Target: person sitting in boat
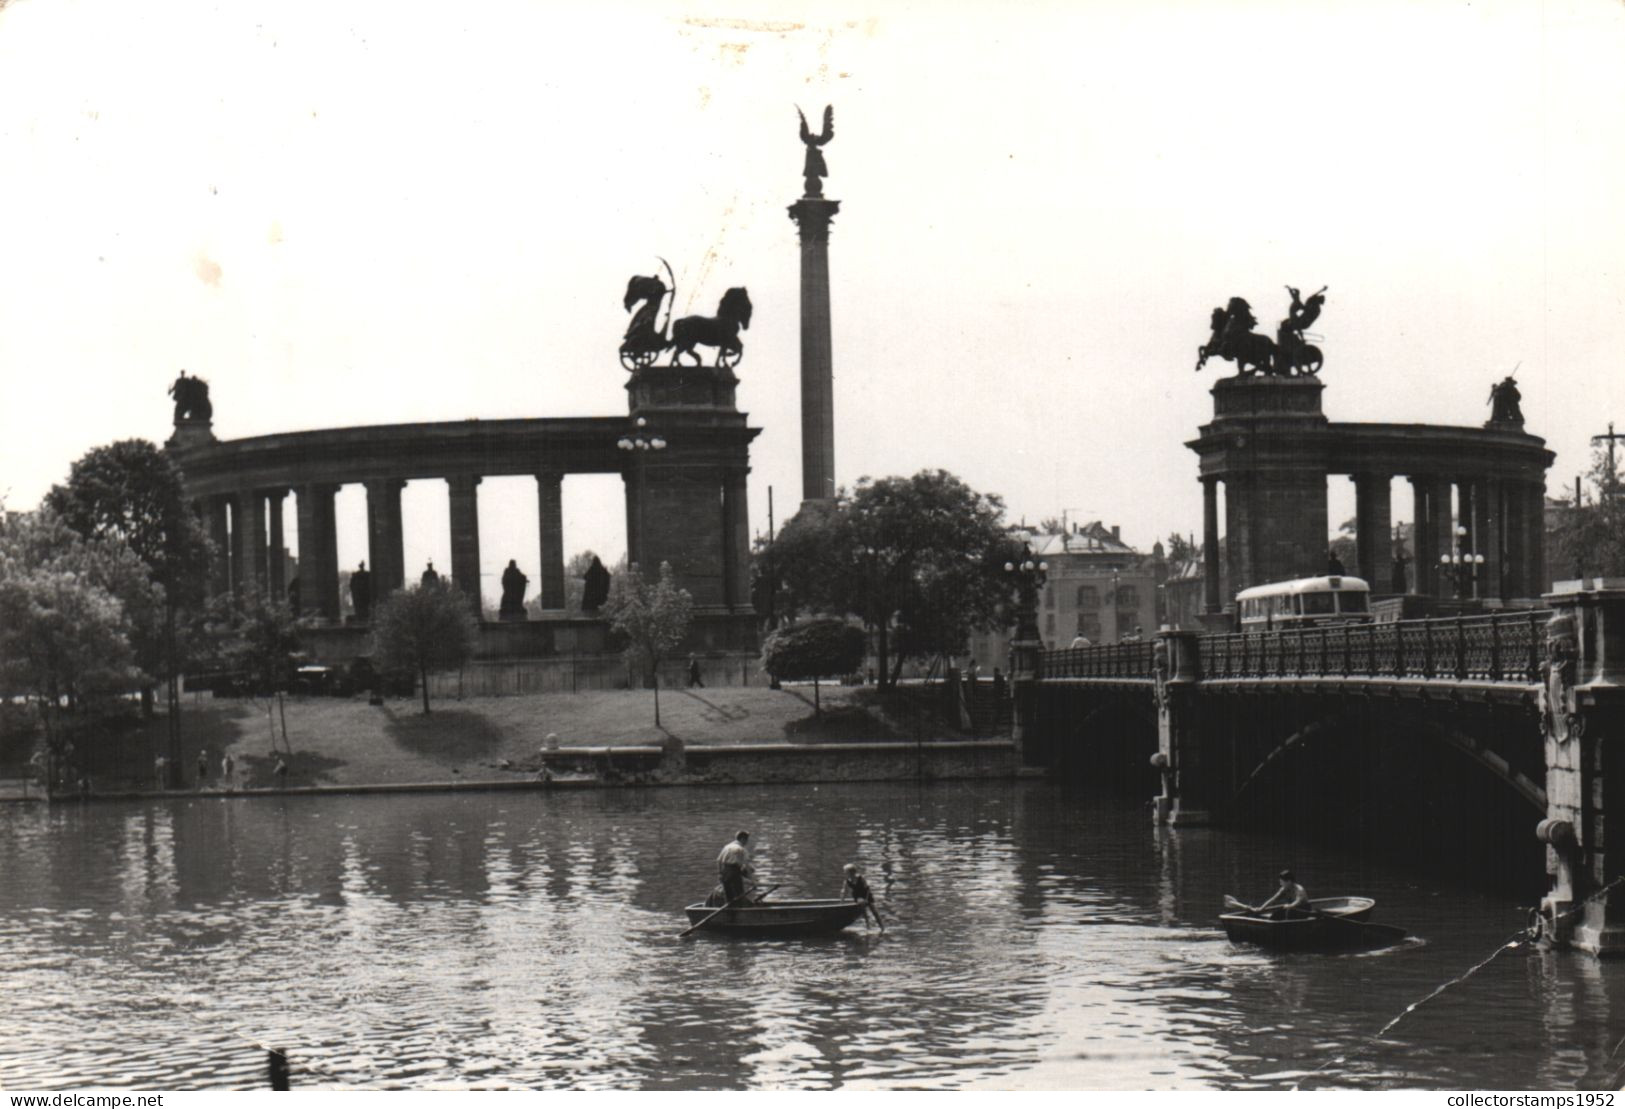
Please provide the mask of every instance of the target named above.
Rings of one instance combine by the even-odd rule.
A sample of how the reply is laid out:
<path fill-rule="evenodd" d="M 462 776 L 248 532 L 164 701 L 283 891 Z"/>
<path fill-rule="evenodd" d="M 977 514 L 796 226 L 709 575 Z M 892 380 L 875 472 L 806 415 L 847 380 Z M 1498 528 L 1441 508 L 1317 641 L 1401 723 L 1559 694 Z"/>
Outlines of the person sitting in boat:
<path fill-rule="evenodd" d="M 716 861 L 726 903 L 745 898 L 746 893 L 746 879 L 753 875 L 748 853 L 749 832 L 741 830 L 734 839 L 724 846 Z"/>
<path fill-rule="evenodd" d="M 844 880 L 842 892 L 843 899 L 863 903 L 867 914 L 871 914 L 878 925 L 884 930 L 875 902 L 875 897 L 857 864 L 849 863 L 844 866 Z"/>
<path fill-rule="evenodd" d="M 1282 870 L 1279 875 L 1280 885 L 1276 892 L 1256 909 L 1259 914 L 1269 913 L 1278 918 L 1284 918 L 1298 912 L 1309 912 L 1309 897 L 1305 888 L 1296 882 L 1292 870 Z"/>

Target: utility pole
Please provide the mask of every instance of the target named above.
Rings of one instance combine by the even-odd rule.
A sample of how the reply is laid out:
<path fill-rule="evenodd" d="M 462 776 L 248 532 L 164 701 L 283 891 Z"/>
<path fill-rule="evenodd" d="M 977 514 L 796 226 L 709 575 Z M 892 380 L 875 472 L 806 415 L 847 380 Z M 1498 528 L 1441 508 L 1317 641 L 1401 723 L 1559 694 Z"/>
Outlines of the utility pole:
<path fill-rule="evenodd" d="M 1607 435 L 1593 435 L 1590 441 L 1594 444 L 1600 441 L 1606 441 L 1608 467 L 1605 486 L 1602 491 L 1605 497 L 1612 498 L 1618 493 L 1618 474 L 1616 466 L 1615 441 L 1625 439 L 1625 433 L 1615 433 L 1614 422 L 1609 422 Z"/>

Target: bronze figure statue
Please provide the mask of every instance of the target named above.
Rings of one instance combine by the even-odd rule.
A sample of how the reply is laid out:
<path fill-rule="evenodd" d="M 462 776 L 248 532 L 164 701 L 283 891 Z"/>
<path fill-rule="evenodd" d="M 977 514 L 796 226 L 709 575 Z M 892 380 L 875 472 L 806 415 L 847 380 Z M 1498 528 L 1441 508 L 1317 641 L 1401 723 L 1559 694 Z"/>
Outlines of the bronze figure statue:
<path fill-rule="evenodd" d="M 742 345 L 738 337 L 739 330 L 748 329 L 752 313 L 752 306 L 745 288 L 736 287 L 727 290 L 719 304 L 717 317 L 689 316 L 674 321 L 672 332 L 672 365 L 677 365 L 682 355 L 689 354 L 695 359 L 695 366 L 703 363 L 695 348 L 698 344 L 717 348 L 716 366 L 730 369 L 742 356 Z"/>
<path fill-rule="evenodd" d="M 667 298 L 674 292 L 657 276 L 635 276 L 630 279 L 623 301 L 623 308 L 628 312 L 641 303 L 630 322 L 619 351 L 623 366 L 630 371 L 652 365 L 660 354 L 670 346 L 666 333 L 670 320 L 670 308 Z M 667 309 L 666 324 L 658 322 L 663 304 Z M 670 277 L 670 266 L 660 259 Z"/>
<path fill-rule="evenodd" d="M 1211 336 L 1208 342 L 1200 346 L 1195 369 L 1199 372 L 1210 357 L 1217 356 L 1236 363 L 1239 376 L 1246 377 L 1260 371 L 1268 376 L 1315 375 L 1323 366 L 1323 356 L 1319 348 L 1305 340 L 1305 329 L 1318 318 L 1325 300 L 1325 286 L 1303 301 L 1298 290 L 1287 286 L 1292 299 L 1287 318 L 1278 325 L 1276 342 L 1251 330 L 1258 324 L 1247 301 L 1239 297 L 1232 298 L 1226 307 L 1214 309 L 1210 317 Z"/>
<path fill-rule="evenodd" d="M 518 568 L 515 560 L 511 560 L 501 576 L 502 595 L 499 608 L 499 618 L 506 620 L 521 620 L 525 618 L 524 597 L 529 579 Z"/>
<path fill-rule="evenodd" d="M 608 600 L 610 590 L 611 574 L 603 565 L 596 554 L 583 576 L 584 588 L 581 610 L 585 613 L 597 613 Z"/>
<path fill-rule="evenodd" d="M 203 378 L 189 377 L 184 369 L 168 390 L 168 394 L 175 402 L 173 421 L 177 424 L 187 419 L 206 420 L 212 418 L 212 405 L 209 398 L 209 386 Z"/>
<path fill-rule="evenodd" d="M 821 148 L 833 138 L 833 106 L 826 106 L 823 118 L 823 129 L 819 135 L 813 135 L 801 110 L 797 109 L 800 120 L 800 138 L 806 148 L 804 168 L 804 196 L 808 198 L 822 198 L 822 179 L 829 174 Z"/>
<path fill-rule="evenodd" d="M 373 599 L 372 595 L 371 576 L 363 560 L 356 571 L 352 572 L 349 582 L 349 590 L 355 617 L 360 622 L 366 622 L 370 620 Z"/>
<path fill-rule="evenodd" d="M 1504 380 L 1492 386 L 1488 402 L 1493 406 L 1489 425 L 1504 424 L 1521 427 L 1525 422 L 1521 409 L 1521 394 L 1512 375 L 1508 375 Z"/>

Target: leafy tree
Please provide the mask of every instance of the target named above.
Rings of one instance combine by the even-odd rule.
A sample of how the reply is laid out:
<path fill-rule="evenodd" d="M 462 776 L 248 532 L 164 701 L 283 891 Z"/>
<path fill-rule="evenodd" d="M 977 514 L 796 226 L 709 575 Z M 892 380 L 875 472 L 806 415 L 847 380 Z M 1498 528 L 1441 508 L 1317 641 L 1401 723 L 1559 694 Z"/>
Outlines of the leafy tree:
<path fill-rule="evenodd" d="M 295 657 L 300 645 L 297 624 L 291 609 L 283 602 L 270 600 L 258 594 L 218 596 L 207 608 L 204 640 L 210 645 L 213 664 L 218 668 L 242 673 L 252 695 L 265 701 L 269 723 L 274 708 L 281 712 L 283 744 L 288 745 L 284 697 L 295 669 Z M 275 746 L 275 727 L 272 723 L 272 745 Z"/>
<path fill-rule="evenodd" d="M 1625 575 L 1625 497 L 1620 496 L 1620 477 L 1610 466 L 1610 459 L 1606 451 L 1596 448 L 1588 477 L 1589 497 L 1582 496 L 1577 504 L 1572 498 L 1563 502 L 1564 508 L 1554 514 L 1554 522 L 1547 535 L 1548 560 L 1554 574 L 1576 577 Z M 1543 591 L 1549 583 L 1535 583 Z"/>
<path fill-rule="evenodd" d="M 1188 563 L 1201 558 L 1201 547 L 1183 535 L 1175 532 L 1169 535 L 1165 543 L 1166 556 L 1169 561 L 1175 563 Z"/>
<path fill-rule="evenodd" d="M 34 514 L 0 513 L 0 694 L 25 696 L 33 701 L 41 716 L 48 757 L 54 760 L 63 739 L 64 712 L 75 711 L 86 717 L 112 709 L 117 695 L 139 687 L 147 679 L 137 665 L 131 645 L 131 610 L 154 610 L 158 596 L 138 558 L 120 543 L 81 539 L 46 509 Z"/>
<path fill-rule="evenodd" d="M 379 670 L 409 670 L 418 676 L 422 689 L 423 713 L 427 715 L 431 712 L 428 680 L 429 672 L 459 668 L 472 656 L 479 630 L 465 595 L 454 586 L 421 584 L 392 593 L 373 609 L 373 653 Z"/>
<path fill-rule="evenodd" d="M 201 604 L 211 550 L 200 523 L 187 502 L 178 469 L 167 454 L 147 440 L 131 439 L 92 449 L 73 464 L 67 483 L 51 488 L 44 501 L 74 531 L 88 539 L 116 539 L 128 545 L 164 592 L 160 619 L 148 624 L 141 612 L 131 612 L 137 657 L 151 675 L 166 681 L 169 713 L 169 762 L 177 780 L 180 773 L 179 678 L 183 656 L 179 614 Z M 149 692 L 143 696 L 143 708 L 150 713 L 153 701 Z"/>
<path fill-rule="evenodd" d="M 770 635 L 763 646 L 764 667 L 774 678 L 782 680 L 813 680 L 815 692 L 815 711 L 822 712 L 818 679 L 854 673 L 861 667 L 867 646 L 863 630 L 842 620 L 825 618 L 809 621 L 779 629 Z"/>
<path fill-rule="evenodd" d="M 613 630 L 628 637 L 628 658 L 645 663 L 655 691 L 655 725 L 660 727 L 658 663 L 679 646 L 687 634 L 693 616 L 693 600 L 688 591 L 678 588 L 669 562 L 660 565 L 658 581 L 651 583 L 643 578 L 636 563 L 615 580 L 605 612 Z"/>
<path fill-rule="evenodd" d="M 937 469 L 906 478 L 864 479 L 832 505 L 804 507 L 763 554 L 764 571 L 783 584 L 790 612 L 820 612 L 856 616 L 875 632 L 878 667 L 882 684 L 895 685 L 904 657 L 961 651 L 971 632 L 1001 622 L 1015 583 L 1002 569 L 1009 542 L 1000 498 L 975 492 L 953 475 Z M 894 632 L 898 649 L 895 669 L 891 668 Z"/>

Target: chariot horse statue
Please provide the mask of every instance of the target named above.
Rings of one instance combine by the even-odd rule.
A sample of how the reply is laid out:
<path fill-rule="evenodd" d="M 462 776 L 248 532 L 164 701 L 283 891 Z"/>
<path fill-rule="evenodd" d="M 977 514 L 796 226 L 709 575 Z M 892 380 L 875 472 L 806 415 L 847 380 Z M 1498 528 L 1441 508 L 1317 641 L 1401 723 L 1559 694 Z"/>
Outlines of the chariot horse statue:
<path fill-rule="evenodd" d="M 1210 357 L 1217 356 L 1236 363 L 1239 376 L 1247 377 L 1259 371 L 1269 376 L 1315 375 L 1323 366 L 1323 355 L 1319 348 L 1305 340 L 1305 329 L 1319 316 L 1324 300 L 1325 286 L 1303 302 L 1298 290 L 1288 286 L 1292 299 L 1287 319 L 1280 321 L 1275 342 L 1251 329 L 1258 324 L 1247 301 L 1239 297 L 1231 298 L 1226 307 L 1214 309 L 1210 318 L 1211 338 L 1199 348 L 1195 370 L 1199 372 Z"/>
<path fill-rule="evenodd" d="M 669 366 L 677 366 L 684 355 L 693 357 L 693 365 L 703 365 L 703 360 L 696 348 L 701 346 L 716 347 L 716 366 L 729 369 L 739 362 L 743 349 L 738 332 L 748 328 L 753 309 L 745 287 L 729 288 L 722 297 L 715 317 L 691 316 L 671 320 L 668 297 L 675 301 L 675 291 L 657 276 L 635 276 L 629 280 L 622 307 L 629 312 L 638 306 L 628 327 L 619 350 L 622 363 L 627 370 L 634 371 L 653 365 L 662 353 L 670 352 Z M 662 305 L 667 308 L 665 326 L 659 323 Z"/>

